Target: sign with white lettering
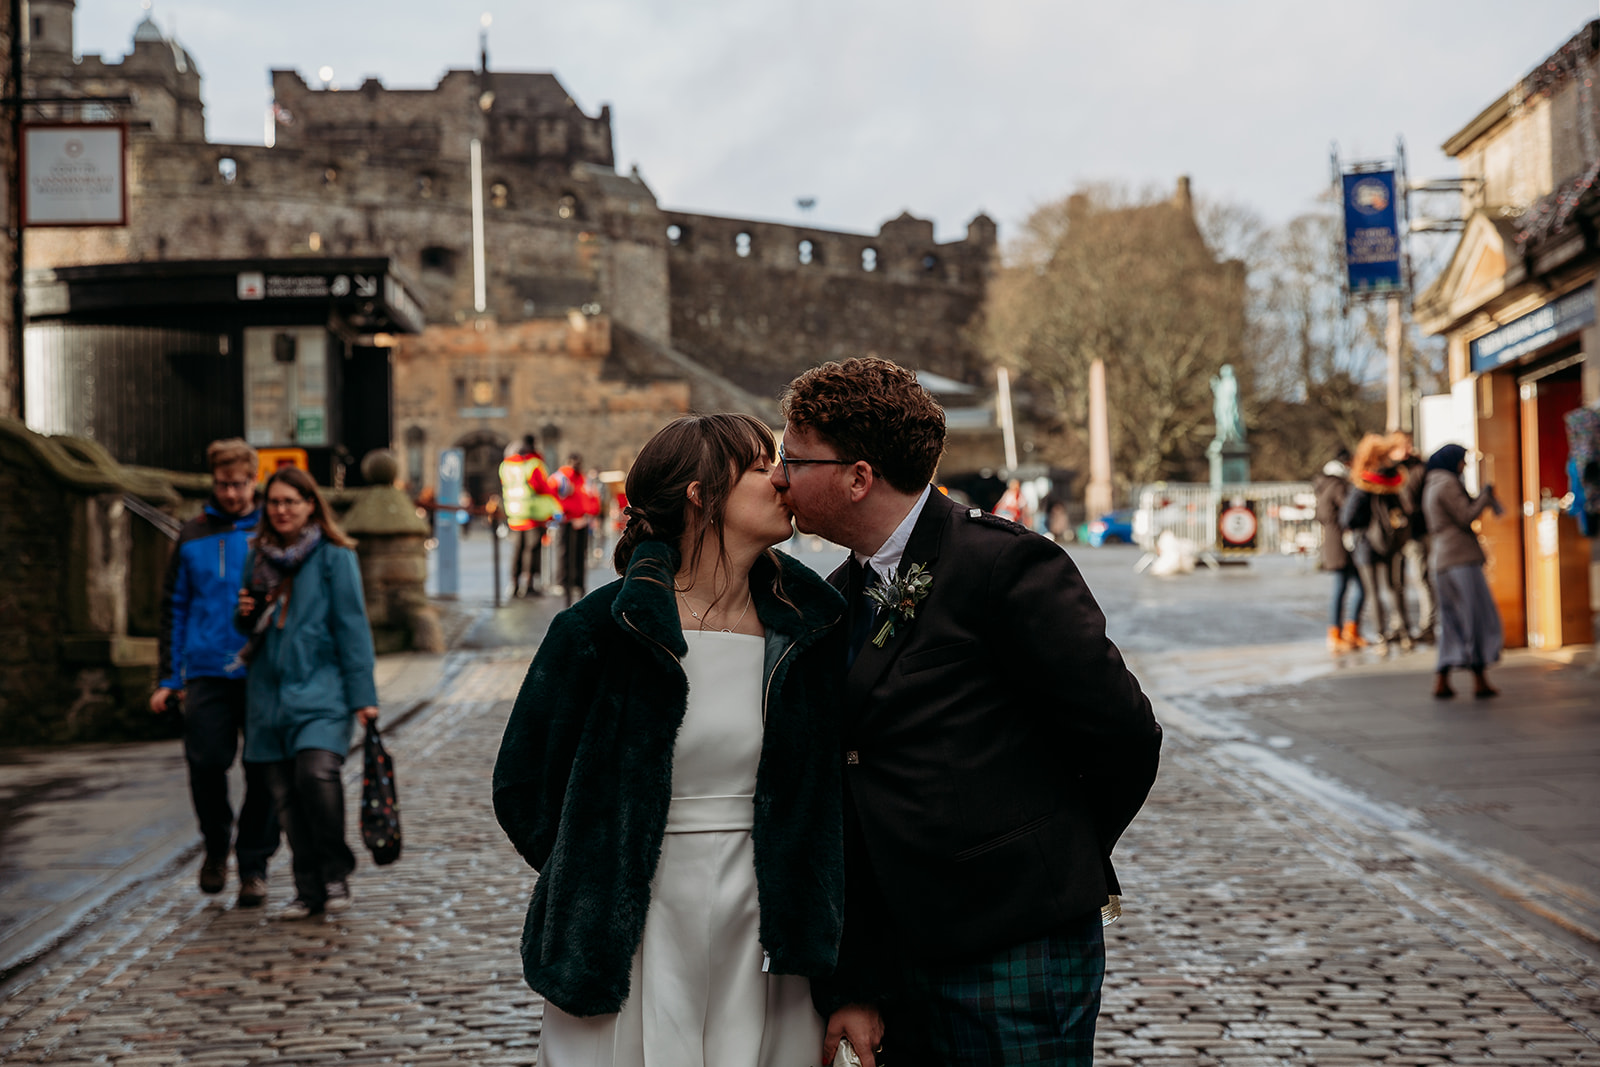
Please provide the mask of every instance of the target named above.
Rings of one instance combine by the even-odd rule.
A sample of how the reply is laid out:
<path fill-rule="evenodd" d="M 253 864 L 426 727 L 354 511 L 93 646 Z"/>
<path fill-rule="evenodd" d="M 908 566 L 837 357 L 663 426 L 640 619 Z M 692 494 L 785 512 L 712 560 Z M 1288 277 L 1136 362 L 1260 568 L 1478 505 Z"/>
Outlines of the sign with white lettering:
<path fill-rule="evenodd" d="M 1595 322 L 1596 318 L 1596 300 L 1594 287 L 1591 283 L 1512 321 L 1471 343 L 1469 347 L 1472 372 L 1480 373 L 1514 361 Z"/>
<path fill-rule="evenodd" d="M 30 124 L 24 127 L 21 154 L 23 177 L 21 196 L 22 224 L 30 227 L 127 226 L 126 125 L 113 123 L 81 124 Z"/>
<path fill-rule="evenodd" d="M 1392 170 L 1346 173 L 1342 178 L 1347 282 L 1350 294 L 1357 297 L 1400 292 L 1403 288 L 1402 249 L 1395 198 L 1397 178 Z"/>

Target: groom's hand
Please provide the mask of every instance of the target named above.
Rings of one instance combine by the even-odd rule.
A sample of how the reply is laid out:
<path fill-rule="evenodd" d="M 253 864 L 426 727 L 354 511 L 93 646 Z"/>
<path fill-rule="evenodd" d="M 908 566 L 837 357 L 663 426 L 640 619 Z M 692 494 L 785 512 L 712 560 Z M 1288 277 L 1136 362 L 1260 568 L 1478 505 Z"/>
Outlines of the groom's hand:
<path fill-rule="evenodd" d="M 829 1018 L 823 1047 L 822 1064 L 832 1064 L 841 1037 L 848 1037 L 864 1067 L 876 1067 L 875 1053 L 881 1046 L 884 1030 L 881 1018 L 876 1008 L 866 1005 L 850 1004 L 836 1010 Z"/>

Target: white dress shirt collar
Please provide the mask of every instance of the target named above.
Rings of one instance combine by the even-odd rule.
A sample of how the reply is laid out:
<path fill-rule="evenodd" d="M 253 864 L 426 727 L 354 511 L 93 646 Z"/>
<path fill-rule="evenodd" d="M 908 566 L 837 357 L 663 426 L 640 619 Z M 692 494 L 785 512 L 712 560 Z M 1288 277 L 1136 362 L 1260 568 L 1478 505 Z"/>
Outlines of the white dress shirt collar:
<path fill-rule="evenodd" d="M 920 497 L 894 531 L 877 551 L 869 557 L 859 552 L 852 553 L 857 562 L 869 566 L 885 580 L 895 579 L 905 550 L 914 527 L 933 490 L 930 485 L 925 487 Z"/>

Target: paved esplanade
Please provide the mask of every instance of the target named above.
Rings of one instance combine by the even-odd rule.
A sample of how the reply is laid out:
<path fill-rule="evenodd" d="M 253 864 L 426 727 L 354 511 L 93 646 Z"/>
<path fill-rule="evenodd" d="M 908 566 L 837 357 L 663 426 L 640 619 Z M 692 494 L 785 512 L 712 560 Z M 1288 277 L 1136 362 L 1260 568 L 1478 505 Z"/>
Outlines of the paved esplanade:
<path fill-rule="evenodd" d="M 1319 630 L 1321 578 L 1285 572 L 1277 585 L 1256 575 L 1161 584 L 1127 578 L 1132 555 L 1079 552 L 1092 585 L 1112 609 L 1113 629 L 1152 688 L 1185 703 L 1160 702 L 1170 734 L 1155 794 L 1118 849 L 1128 914 L 1109 931 L 1109 978 L 1100 1030 L 1100 1064 L 1600 1064 L 1600 951 L 1565 927 L 1495 903 L 1418 843 L 1419 835 L 1363 813 L 1384 800 L 1325 783 L 1320 791 L 1262 763 L 1266 751 L 1295 766 L 1294 738 L 1245 744 L 1246 727 L 1206 718 L 1196 695 L 1251 691 L 1317 665 L 1315 645 L 1268 646 Z M 13 980 L 0 1011 L 0 1059 L 7 1063 L 534 1063 L 541 1002 L 521 984 L 516 939 L 533 878 L 506 843 L 490 810 L 488 779 L 503 724 L 531 649 L 477 652 L 433 702 L 392 734 L 407 834 L 404 859 L 387 870 L 364 864 L 351 882 L 357 900 L 349 912 L 317 921 L 285 924 L 198 894 L 188 867 L 147 899 L 105 919 Z M 1396 685 L 1426 685 L 1427 663 L 1419 658 Z M 1230 618 L 1213 598 L 1253 590 Z M 278 904 L 289 875 L 282 854 L 272 870 Z"/>

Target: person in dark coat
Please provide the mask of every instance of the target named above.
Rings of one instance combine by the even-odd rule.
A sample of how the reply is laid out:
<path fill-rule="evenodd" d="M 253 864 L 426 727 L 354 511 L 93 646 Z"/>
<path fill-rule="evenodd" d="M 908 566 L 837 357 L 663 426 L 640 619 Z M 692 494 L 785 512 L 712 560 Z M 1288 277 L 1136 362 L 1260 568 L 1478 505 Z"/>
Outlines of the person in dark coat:
<path fill-rule="evenodd" d="M 345 839 L 345 808 L 341 772 L 355 721 L 373 722 L 378 716 L 374 650 L 354 542 L 339 528 L 310 475 L 287 466 L 269 477 L 265 491 L 267 520 L 252 544 L 245 587 L 240 589 L 235 625 L 250 637 L 240 658 L 249 664 L 245 759 L 265 763 L 282 828 L 292 851 L 296 898 L 279 913 L 279 918 L 298 919 L 347 908 L 352 900 L 347 881 L 356 861 Z"/>
<path fill-rule="evenodd" d="M 1422 502 L 1432 536 L 1431 566 L 1437 578 L 1439 594 L 1439 638 L 1434 696 L 1446 699 L 1455 695 L 1447 677 L 1452 669 L 1468 669 L 1475 680 L 1474 696 L 1482 698 L 1498 695 L 1484 675 L 1488 665 L 1499 660 L 1503 645 L 1503 627 L 1482 570 L 1486 558 L 1472 524 L 1486 509 L 1502 512 L 1491 485 L 1478 497 L 1470 496 L 1461 479 L 1467 450 L 1453 443 L 1439 448 L 1427 462 Z"/>
<path fill-rule="evenodd" d="M 234 842 L 234 815 L 229 798 L 228 772 L 238 751 L 247 711 L 245 668 L 235 660 L 244 641 L 231 624 L 235 600 L 252 537 L 262 516 L 257 491 L 257 452 L 244 440 L 235 438 L 214 441 L 206 449 L 214 490 L 202 513 L 184 524 L 167 570 L 162 605 L 159 683 L 149 702 L 156 715 L 181 709 L 191 795 L 205 847 L 198 882 L 203 893 L 216 894 L 225 888 L 230 844 L 237 858 L 240 907 L 258 907 L 266 901 L 268 863 L 279 843 L 278 824 L 264 765 L 246 758 L 243 762 L 245 789 Z"/>
<path fill-rule="evenodd" d="M 847 598 L 850 641 L 843 707 L 847 910 L 839 970 L 861 984 L 823 990 L 830 1017 L 825 1063 L 841 1036 L 873 1067 L 881 1034 L 896 1064 L 1090 1063 L 1105 960 L 1102 922 L 1115 913 L 1120 888 L 1109 857 L 1144 801 L 1156 775 L 1161 734 L 1148 700 L 1105 631 L 1105 619 L 1074 563 L 1059 545 L 1004 518 L 956 504 L 930 485 L 945 442 L 944 412 L 908 370 L 881 358 L 822 364 L 792 381 L 784 396 L 785 435 L 773 481 L 790 504 L 801 532 L 819 534 L 851 550 L 851 558 L 828 578 Z M 881 995 L 861 1000 L 870 985 Z"/>
<path fill-rule="evenodd" d="M 1412 578 L 1407 584 L 1417 592 L 1419 604 L 1416 638 L 1419 643 L 1435 643 L 1438 613 L 1438 597 L 1435 576 L 1431 566 L 1431 538 L 1422 503 L 1422 495 L 1427 471 L 1425 462 L 1416 452 L 1412 435 L 1402 431 L 1393 435 L 1394 447 L 1391 457 L 1396 459 L 1403 478 L 1401 493 L 1402 504 L 1410 518 L 1409 536 L 1402 551 Z"/>
<path fill-rule="evenodd" d="M 1373 606 L 1379 634 L 1384 646 L 1409 651 L 1414 647 L 1404 580 L 1404 547 L 1410 536 L 1411 518 L 1405 508 L 1401 492 L 1405 481 L 1395 454 L 1400 443 L 1391 435 L 1367 434 L 1359 444 L 1352 462 L 1350 480 L 1352 488 L 1340 512 L 1340 526 L 1354 535 L 1352 553 Z"/>
<path fill-rule="evenodd" d="M 1350 452 L 1341 448 L 1335 459 L 1329 461 L 1313 480 L 1316 503 L 1316 517 L 1322 532 L 1320 560 L 1321 569 L 1332 575 L 1332 591 L 1327 641 L 1330 653 L 1342 653 L 1363 647 L 1367 644 L 1360 634 L 1360 623 L 1366 599 L 1365 587 L 1351 553 L 1344 543 L 1345 532 L 1340 525 L 1340 513 L 1350 490 L 1349 475 Z M 1353 593 L 1349 614 L 1345 615 L 1344 608 L 1348 593 Z"/>
<path fill-rule="evenodd" d="M 530 987 L 546 997 L 540 1063 L 644 1064 L 644 1041 L 657 1061 L 684 1065 L 814 1063 L 824 1032 L 808 980 L 834 972 L 842 924 L 844 881 L 838 722 L 843 600 L 823 579 L 772 547 L 792 536 L 791 514 L 769 481 L 776 446 L 766 425 L 747 415 L 721 414 L 678 418 L 644 445 L 627 477 L 628 518 L 613 557 L 621 579 L 595 591 L 555 617 L 513 706 L 492 778 L 495 813 L 513 846 L 539 874 L 522 930 L 523 973 Z M 707 774 L 744 783 L 708 787 Z M 700 862 L 705 850 L 720 850 L 721 863 Z"/>

